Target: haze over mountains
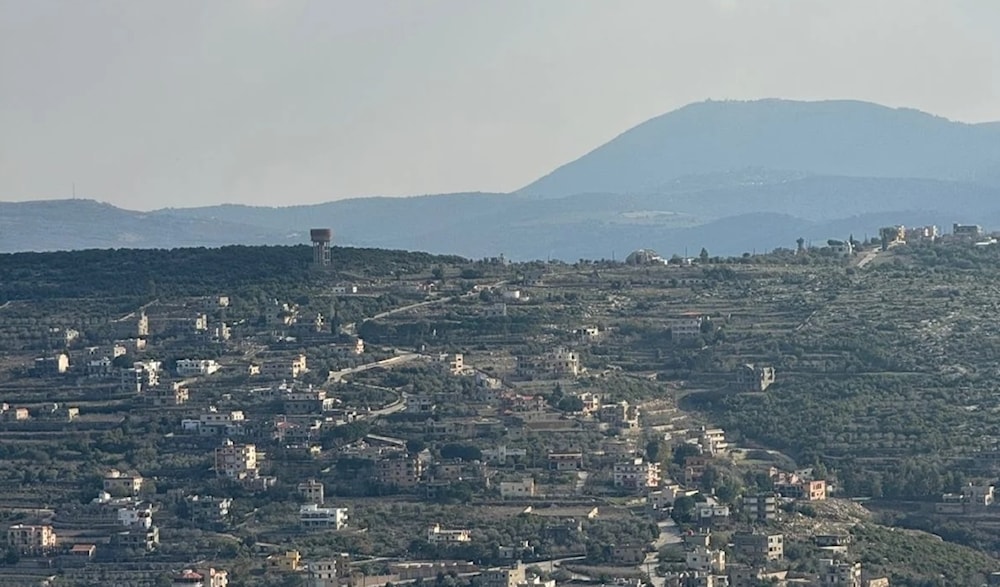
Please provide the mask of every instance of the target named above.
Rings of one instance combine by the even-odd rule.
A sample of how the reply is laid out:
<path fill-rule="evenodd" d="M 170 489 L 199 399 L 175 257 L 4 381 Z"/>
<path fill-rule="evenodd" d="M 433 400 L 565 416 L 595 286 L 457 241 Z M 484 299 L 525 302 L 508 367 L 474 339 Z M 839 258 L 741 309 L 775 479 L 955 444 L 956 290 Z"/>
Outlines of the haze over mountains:
<path fill-rule="evenodd" d="M 979 223 L 989 228 L 1000 225 L 1000 123 L 963 124 L 911 110 L 852 101 L 805 102 L 764 100 L 748 102 L 701 102 L 649 120 L 512 194 L 467 193 L 400 198 L 359 198 L 314 205 L 271 208 L 230 205 L 139 213 L 84 200 L 0 204 L 0 252 L 75 248 L 211 246 L 233 243 L 306 243 L 310 226 L 333 227 L 338 245 L 412 249 L 477 257 L 504 254 L 513 259 L 622 257 L 635 248 L 654 248 L 663 254 L 697 252 L 703 245 L 716 255 L 793 246 L 799 235 L 809 240 L 871 235 L 886 224 Z"/>

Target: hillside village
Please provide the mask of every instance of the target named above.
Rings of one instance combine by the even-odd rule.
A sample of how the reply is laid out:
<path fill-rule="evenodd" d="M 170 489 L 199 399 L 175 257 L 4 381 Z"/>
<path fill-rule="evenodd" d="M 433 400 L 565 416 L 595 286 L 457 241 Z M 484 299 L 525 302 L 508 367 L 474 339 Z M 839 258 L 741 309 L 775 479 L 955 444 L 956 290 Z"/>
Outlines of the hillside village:
<path fill-rule="evenodd" d="M 1000 567 L 990 547 L 974 550 L 915 528 L 892 527 L 886 516 L 903 501 L 935 520 L 994 519 L 996 470 L 982 464 L 985 447 L 957 446 L 949 466 L 962 462 L 963 477 L 949 477 L 919 496 L 876 507 L 871 482 L 906 460 L 910 435 L 867 429 L 862 443 L 879 448 L 862 464 L 845 456 L 855 439 L 839 436 L 820 453 L 774 442 L 725 408 L 733 402 L 761 411 L 838 377 L 917 373 L 942 356 L 939 344 L 976 339 L 983 324 L 932 301 L 989 295 L 1000 276 L 991 274 L 981 282 L 958 263 L 924 266 L 948 254 L 990 264 L 997 242 L 977 226 L 956 224 L 947 236 L 932 227 L 891 227 L 865 242 L 848 239 L 733 258 L 662 256 L 644 248 L 616 261 L 510 263 L 501 257 L 473 261 L 396 253 L 393 265 L 379 266 L 318 238 L 312 249 L 285 247 L 292 270 L 265 281 L 218 279 L 208 271 L 178 285 L 180 273 L 149 276 L 144 293 L 121 295 L 113 279 L 80 296 L 61 286 L 59 268 L 39 279 L 10 254 L 0 258 L 0 273 L 11 289 L 0 302 L 0 514 L 7 532 L 0 585 L 231 586 L 242 585 L 374 586 L 403 584 L 492 587 L 553 587 L 566 584 L 693 586 L 817 585 L 851 587 L 902 585 L 1000 585 Z M 869 368 L 846 341 L 862 330 L 872 305 L 883 306 L 899 345 L 922 328 L 917 366 Z M 932 568 L 892 557 L 924 549 L 965 561 L 963 568 Z M 970 366 L 950 365 L 971 397 L 979 384 Z M 797 430 L 803 415 L 781 416 L 772 429 Z M 50 296 L 10 295 L 36 281 Z"/>

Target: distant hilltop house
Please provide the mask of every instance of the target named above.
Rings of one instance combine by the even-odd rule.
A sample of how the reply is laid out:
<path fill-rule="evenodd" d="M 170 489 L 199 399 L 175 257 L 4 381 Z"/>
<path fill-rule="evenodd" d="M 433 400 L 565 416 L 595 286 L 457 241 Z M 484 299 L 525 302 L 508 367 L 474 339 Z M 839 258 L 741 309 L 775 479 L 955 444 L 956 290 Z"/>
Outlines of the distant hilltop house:
<path fill-rule="evenodd" d="M 882 227 L 879 231 L 882 249 L 885 250 L 892 246 L 905 243 L 906 241 L 906 231 L 904 226 L 898 225 L 899 226 Z"/>
<path fill-rule="evenodd" d="M 646 265 L 661 265 L 666 263 L 665 259 L 655 251 L 651 249 L 638 249 L 629 254 L 625 260 L 625 264 L 637 266 Z"/>
<path fill-rule="evenodd" d="M 846 258 L 852 256 L 855 252 L 853 244 L 851 240 L 839 240 L 831 239 L 827 241 L 827 249 L 835 256 L 839 258 Z"/>
<path fill-rule="evenodd" d="M 775 382 L 775 370 L 772 366 L 758 365 L 747 363 L 738 367 L 736 371 L 735 386 L 737 391 L 746 392 L 762 392 Z"/>
<path fill-rule="evenodd" d="M 957 238 L 972 239 L 977 239 L 984 235 L 983 228 L 979 225 L 970 225 L 955 223 L 953 223 L 952 235 Z"/>
<path fill-rule="evenodd" d="M 913 227 L 905 229 L 905 236 L 906 242 L 935 241 L 940 235 L 939 228 L 935 225 L 927 225 L 920 227 Z"/>
<path fill-rule="evenodd" d="M 929 225 L 907 228 L 901 225 L 880 228 L 879 235 L 882 249 L 885 250 L 892 246 L 907 243 L 934 241 L 940 237 L 939 228 L 935 225 Z M 981 229 L 978 225 L 963 225 L 955 224 L 953 230 L 955 236 L 961 238 L 977 238 L 982 234 Z"/>

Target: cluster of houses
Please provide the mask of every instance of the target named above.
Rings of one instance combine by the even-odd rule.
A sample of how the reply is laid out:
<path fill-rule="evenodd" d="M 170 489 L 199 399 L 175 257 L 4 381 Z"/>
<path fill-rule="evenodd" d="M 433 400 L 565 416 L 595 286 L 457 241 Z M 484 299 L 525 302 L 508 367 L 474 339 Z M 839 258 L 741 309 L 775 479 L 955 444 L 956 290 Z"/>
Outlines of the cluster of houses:
<path fill-rule="evenodd" d="M 972 243 L 978 247 L 997 243 L 995 236 L 986 233 L 981 225 L 954 223 L 951 233 L 945 234 L 935 225 L 908 227 L 901 225 L 886 226 L 879 229 L 878 238 L 871 241 L 880 245 L 882 250 L 909 243 L 960 242 Z M 862 244 L 852 238 L 844 240 L 830 239 L 821 250 L 834 256 L 844 258 L 851 257 Z M 797 253 L 804 253 L 806 249 L 804 239 L 799 239 Z"/>
<path fill-rule="evenodd" d="M 8 546 L 25 555 L 58 554 L 63 562 L 71 565 L 75 562 L 83 564 L 97 556 L 99 548 L 110 552 L 153 553 L 160 545 L 159 529 L 153 522 L 154 506 L 143 498 L 144 479 L 141 475 L 112 469 L 103 476 L 103 485 L 97 496 L 89 503 L 68 506 L 60 509 L 56 515 L 60 523 L 89 527 L 88 537 L 102 530 L 107 538 L 99 544 L 94 542 L 78 542 L 64 545 L 59 539 L 51 523 L 33 525 L 17 524 L 8 528 Z"/>
<path fill-rule="evenodd" d="M 399 402 L 406 413 L 398 425 L 426 440 L 435 450 L 410 446 L 404 439 L 371 432 L 326 452 L 322 447 L 324 432 L 365 419 L 367 413 L 344 404 L 335 387 L 306 385 L 299 381 L 310 370 L 301 348 L 318 342 L 342 357 L 355 357 L 366 353 L 365 342 L 355 335 L 334 332 L 328 316 L 276 300 L 265 305 L 260 322 L 275 335 L 270 350 L 252 354 L 244 374 L 266 383 L 234 401 L 231 393 L 209 400 L 191 395 L 201 377 L 214 381 L 232 372 L 232 363 L 196 355 L 166 365 L 150 358 L 146 341 L 157 342 L 145 310 L 121 321 L 122 337 L 106 347 L 73 348 L 82 335 L 70 329 L 53 333 L 65 350 L 35 362 L 33 369 L 42 376 L 78 375 L 111 382 L 155 406 L 169 407 L 179 423 L 171 436 L 178 443 L 199 447 L 216 476 L 202 494 L 176 496 L 186 514 L 200 528 L 220 530 L 230 521 L 233 498 L 245 492 L 262 492 L 277 485 L 273 462 L 292 459 L 349 459 L 370 477 L 363 479 L 381 490 L 433 498 L 469 485 L 483 496 L 537 515 L 542 503 L 579 499 L 591 491 L 645 502 L 649 521 L 663 521 L 680 501 L 692 502 L 692 532 L 683 538 L 685 569 L 665 576 L 665 585 L 738 586 L 789 578 L 779 569 L 784 558 L 784 535 L 771 530 L 788 501 L 819 501 L 827 499 L 827 482 L 809 471 L 768 470 L 772 490 L 746 494 L 730 506 L 698 491 L 710 470 L 730 453 L 730 444 L 721 428 L 698 427 L 669 434 L 685 434 L 678 442 L 691 447 L 673 476 L 665 464 L 637 450 L 643 413 L 633 401 L 612 401 L 593 391 L 568 392 L 573 401 L 559 406 L 537 391 L 588 375 L 576 347 L 602 340 L 607 332 L 594 325 L 582 325 L 540 354 L 519 356 L 505 377 L 477 369 L 460 353 L 440 353 L 424 359 L 445 375 L 464 378 L 473 391 L 405 392 Z M 154 555 L 160 549 L 155 505 L 144 500 L 144 479 L 138 473 L 113 470 L 104 475 L 102 493 L 91 503 L 58 511 L 79 525 L 108 526 L 106 542 L 62 544 L 50 524 L 10 526 L 8 544 L 26 555 L 56 553 L 84 560 L 99 558 L 102 550 Z M 278 550 L 265 559 L 268 571 L 303 574 L 316 586 L 374 585 L 432 578 L 449 573 L 478 576 L 480 587 L 555 587 L 555 582 L 531 574 L 522 563 L 484 569 L 467 562 L 417 561 L 388 563 L 388 574 L 360 580 L 347 555 L 307 561 L 296 550 Z M 241 327 L 225 318 L 230 299 L 221 295 L 170 323 L 164 329 L 207 343 L 235 346 L 242 336 Z M 327 484 L 309 477 L 294 485 L 299 496 L 295 532 L 338 531 L 350 528 L 350 510 L 327 503 Z M 838 562 L 833 556 L 820 562 L 820 584 L 885 587 L 884 579 L 865 577 L 858 564 Z M 773 366 L 748 362 L 737 367 L 730 384 L 737 392 L 764 393 L 776 382 Z M 479 538 L 475 529 L 433 523 L 420 536 L 433 546 L 463 546 Z M 670 318 L 667 328 L 673 341 L 697 341 L 711 325 L 706 317 L 695 312 Z M 196 566 L 178 571 L 171 579 L 174 585 L 226 587 L 227 571 Z M 596 451 L 552 433 L 540 447 L 525 441 L 533 431 L 583 430 L 600 432 Z M 505 287 L 493 290 L 486 307 L 497 316 L 530 299 L 526 290 Z M 56 405 L 34 411 L 2 404 L 0 419 L 17 421 L 48 414 L 73 420 L 79 410 Z M 617 563 L 639 566 L 647 560 L 647 544 L 609 544 L 608 558 Z M 580 521 L 598 516 L 597 506 L 587 506 L 587 511 L 546 528 L 547 532 L 581 533 Z M 962 507 L 990 506 L 993 487 L 987 496 L 971 489 L 960 498 Z M 526 543 L 500 546 L 501 556 L 513 560 L 534 548 Z M 838 555 L 846 537 L 816 537 L 816 545 Z M 355 285 L 339 284 L 331 292 L 338 296 L 363 295 Z M 730 544 L 713 544 L 720 530 L 733 531 Z M 663 261 L 650 251 L 632 260 L 639 263 Z M 424 295 L 437 286 L 430 284 L 404 286 Z M 468 451 L 460 456 L 444 454 L 448 443 Z M 480 450 L 468 439 L 492 438 L 489 446 Z M 447 409 L 462 401 L 463 415 Z"/>

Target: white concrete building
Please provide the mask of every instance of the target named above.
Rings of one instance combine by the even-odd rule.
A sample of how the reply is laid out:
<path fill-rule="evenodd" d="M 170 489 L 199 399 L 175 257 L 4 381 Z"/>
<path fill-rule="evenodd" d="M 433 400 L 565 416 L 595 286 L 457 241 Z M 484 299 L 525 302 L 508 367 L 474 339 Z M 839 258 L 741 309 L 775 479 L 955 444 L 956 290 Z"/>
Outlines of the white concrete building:
<path fill-rule="evenodd" d="M 299 515 L 302 526 L 308 528 L 329 528 L 338 530 L 342 529 L 347 525 L 348 517 L 348 510 L 345 508 L 333 508 L 321 507 L 317 504 L 305 504 L 300 507 Z"/>
<path fill-rule="evenodd" d="M 138 361 L 130 368 L 123 369 L 121 373 L 121 385 L 123 390 L 139 393 L 156 386 L 159 384 L 159 375 L 162 369 L 162 363 L 158 361 Z"/>
<path fill-rule="evenodd" d="M 183 431 L 207 435 L 226 435 L 231 436 L 243 434 L 245 425 L 247 421 L 243 412 L 239 410 L 225 411 L 220 412 L 216 407 L 211 406 L 196 419 L 183 419 L 181 425 Z"/>
<path fill-rule="evenodd" d="M 639 488 L 654 488 L 660 484 L 660 464 L 646 461 L 640 457 L 636 457 L 627 461 L 615 463 L 613 473 L 614 487 Z"/>
<path fill-rule="evenodd" d="M 146 529 L 152 528 L 152 519 L 153 509 L 151 504 L 144 502 L 137 502 L 122 508 L 118 509 L 117 516 L 119 523 L 124 526 L 129 527 L 137 526 Z"/>
<path fill-rule="evenodd" d="M 176 363 L 176 371 L 179 376 L 184 377 L 210 375 L 218 371 L 221 367 L 215 360 L 205 359 L 179 359 Z"/>

